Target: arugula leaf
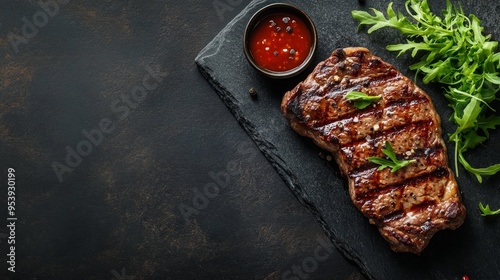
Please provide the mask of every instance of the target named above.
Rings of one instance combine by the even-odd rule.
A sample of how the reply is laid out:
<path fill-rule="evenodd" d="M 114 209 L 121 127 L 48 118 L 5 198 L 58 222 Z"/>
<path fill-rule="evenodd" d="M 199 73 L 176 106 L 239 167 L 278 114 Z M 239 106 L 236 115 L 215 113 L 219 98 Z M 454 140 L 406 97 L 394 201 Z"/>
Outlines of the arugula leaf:
<path fill-rule="evenodd" d="M 372 32 L 384 27 L 402 28 L 403 26 L 407 26 L 407 18 L 403 17 L 398 18 L 393 9 L 392 8 L 392 3 L 390 3 L 387 9 L 387 14 L 389 15 L 389 19 L 386 19 L 382 12 L 372 8 L 372 10 L 376 16 L 373 17 L 365 12 L 359 11 L 353 11 L 353 17 L 363 19 L 362 24 L 373 25 L 368 31 L 368 33 L 372 33 Z M 411 30 L 414 31 L 416 30 Z"/>
<path fill-rule="evenodd" d="M 479 206 L 479 208 L 481 212 L 481 216 L 487 216 L 500 215 L 500 209 L 494 210 L 496 211 L 491 210 L 489 205 L 484 206 L 480 201 Z"/>
<path fill-rule="evenodd" d="M 382 170 L 386 168 L 392 168 L 391 171 L 393 173 L 402 168 L 416 161 L 415 159 L 411 160 L 398 160 L 396 154 L 395 154 L 391 145 L 387 140 L 385 143 L 385 148 L 381 151 L 390 159 L 386 159 L 378 157 L 369 157 L 368 160 L 381 166 L 377 170 Z"/>
<path fill-rule="evenodd" d="M 478 119 L 478 125 L 482 130 L 485 135 L 485 137 L 489 137 L 489 133 L 488 129 L 494 130 L 497 127 L 495 126 L 500 126 L 500 116 L 491 115 L 487 117 L 482 117 Z"/>
<path fill-rule="evenodd" d="M 374 102 L 375 102 L 381 99 L 381 96 L 371 96 L 359 91 L 350 91 L 345 97 L 350 100 L 354 102 L 354 106 L 359 109 L 363 109 L 367 107 Z"/>
<path fill-rule="evenodd" d="M 457 116 L 457 114 L 454 115 L 455 122 L 459 125 L 459 127 L 455 133 L 459 133 L 470 128 L 474 127 L 477 121 L 477 119 L 481 111 L 480 103 L 475 98 L 471 99 L 467 105 L 463 110 L 462 116 L 461 117 Z"/>
<path fill-rule="evenodd" d="M 462 152 L 459 152 L 458 157 L 459 158 L 459 162 L 463 165 L 465 169 L 475 175 L 477 179 L 481 184 L 482 182 L 482 176 L 487 175 L 493 175 L 499 172 L 500 172 L 500 164 L 495 164 L 487 167 L 481 168 L 475 168 L 470 165 L 466 160 Z"/>
<path fill-rule="evenodd" d="M 500 163 L 488 167 L 480 168 L 473 167 L 467 162 L 464 153 L 484 142 L 489 138 L 489 131 L 495 129 L 500 126 L 500 116 L 491 114 L 496 112 L 491 104 L 500 98 L 500 52 L 497 52 L 498 42 L 491 40 L 491 35 L 484 35 L 480 20 L 474 15 L 466 15 L 461 7 L 456 7 L 448 0 L 441 16 L 432 12 L 427 0 L 406 0 L 405 5 L 407 16 L 393 10 L 392 3 L 388 5 L 386 13 L 371 8 L 371 13 L 364 11 L 352 11 L 353 18 L 359 21 L 358 31 L 362 25 L 371 26 L 368 30 L 369 34 L 375 31 L 386 27 L 396 29 L 406 37 L 406 43 L 388 45 L 386 50 L 398 52 L 398 56 L 409 52 L 413 58 L 418 57 L 418 61 L 409 66 L 411 70 L 416 70 L 418 74 L 422 74 L 424 83 L 440 83 L 447 86 L 444 94 L 453 110 L 453 114 L 450 119 L 456 124 L 456 131 L 449 136 L 449 141 L 455 143 L 455 168 L 457 176 L 459 163 L 468 171 L 475 175 L 480 183 L 483 175 L 492 175 L 500 172 Z"/>

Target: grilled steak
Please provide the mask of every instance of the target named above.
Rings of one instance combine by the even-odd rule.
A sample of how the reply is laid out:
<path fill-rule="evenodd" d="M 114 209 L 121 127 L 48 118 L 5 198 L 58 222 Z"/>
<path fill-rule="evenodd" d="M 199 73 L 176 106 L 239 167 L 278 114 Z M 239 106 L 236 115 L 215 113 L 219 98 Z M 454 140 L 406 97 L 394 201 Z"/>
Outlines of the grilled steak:
<path fill-rule="evenodd" d="M 391 65 L 364 48 L 336 49 L 329 58 L 319 64 L 307 78 L 284 96 L 281 107 L 292 128 L 300 134 L 311 138 L 316 144 L 332 153 L 342 172 L 347 178 L 350 196 L 353 202 L 368 219 L 370 223 L 375 224 L 394 251 L 420 253 L 428 244 L 432 236 L 438 231 L 444 229 L 455 229 L 463 223 L 466 211 L 462 203 L 454 175 L 447 164 L 446 148 L 441 135 L 440 118 L 427 94 Z M 379 166 L 369 161 L 369 157 L 387 158 L 382 151 L 387 140 L 399 159 L 415 159 L 415 161 L 393 173 L 389 167 L 378 171 Z M 353 90 L 376 96 L 382 96 L 380 100 L 363 109 L 358 109 L 344 96 Z"/>

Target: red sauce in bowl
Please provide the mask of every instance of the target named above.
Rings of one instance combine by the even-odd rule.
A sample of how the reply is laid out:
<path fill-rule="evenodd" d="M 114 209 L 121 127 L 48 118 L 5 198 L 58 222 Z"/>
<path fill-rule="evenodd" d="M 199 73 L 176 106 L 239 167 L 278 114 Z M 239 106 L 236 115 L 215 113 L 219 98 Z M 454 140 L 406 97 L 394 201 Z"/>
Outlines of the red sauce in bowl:
<path fill-rule="evenodd" d="M 263 68 L 273 71 L 281 72 L 291 70 L 301 65 L 308 56 L 311 51 L 312 43 L 312 36 L 310 30 L 302 19 L 292 14 L 278 13 L 274 13 L 266 16 L 257 24 L 250 34 L 249 43 L 249 49 L 252 57 L 256 64 Z"/>

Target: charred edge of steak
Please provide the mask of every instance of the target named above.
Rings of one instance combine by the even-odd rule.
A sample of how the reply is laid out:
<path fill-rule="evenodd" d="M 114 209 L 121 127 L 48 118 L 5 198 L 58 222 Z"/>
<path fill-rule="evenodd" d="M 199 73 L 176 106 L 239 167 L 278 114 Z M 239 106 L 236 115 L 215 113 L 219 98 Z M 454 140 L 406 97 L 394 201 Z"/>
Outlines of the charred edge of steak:
<path fill-rule="evenodd" d="M 466 213 L 465 209 L 459 201 L 449 201 L 442 202 L 442 209 L 438 211 L 435 210 L 436 206 L 432 202 L 413 207 L 421 212 L 428 211 L 434 211 L 440 215 L 438 218 L 424 218 L 422 223 L 416 224 L 398 222 L 404 218 L 404 212 L 396 213 L 393 221 L 396 225 L 391 225 L 391 221 L 385 223 L 379 227 L 379 231 L 384 238 L 389 241 L 392 250 L 399 252 L 407 252 L 416 254 L 420 254 L 427 245 L 434 234 L 440 230 L 449 229 L 453 230 L 459 227 L 463 222 L 463 218 Z"/>
<path fill-rule="evenodd" d="M 281 109 L 290 122 L 292 128 L 302 135 L 310 138 L 319 146 L 333 153 L 343 175 L 347 176 L 351 198 L 355 204 L 372 223 L 378 226 L 382 235 L 390 244 L 393 251 L 419 253 L 424 249 L 435 232 L 446 228 L 455 229 L 463 223 L 465 216 L 465 208 L 460 201 L 460 194 L 453 174 L 447 165 L 446 147 L 441 137 L 440 118 L 428 96 L 392 65 L 373 55 L 365 48 L 336 49 L 329 58 L 318 64 L 311 74 L 283 97 Z M 371 156 L 384 156 L 381 151 L 381 144 L 385 141 L 397 143 L 394 147 L 398 157 L 402 159 L 409 155 L 418 161 L 392 174 L 389 169 L 379 171 L 377 166 L 366 160 Z M 382 96 L 382 100 L 363 110 L 356 109 L 344 96 L 352 90 L 365 92 L 369 94 Z"/>

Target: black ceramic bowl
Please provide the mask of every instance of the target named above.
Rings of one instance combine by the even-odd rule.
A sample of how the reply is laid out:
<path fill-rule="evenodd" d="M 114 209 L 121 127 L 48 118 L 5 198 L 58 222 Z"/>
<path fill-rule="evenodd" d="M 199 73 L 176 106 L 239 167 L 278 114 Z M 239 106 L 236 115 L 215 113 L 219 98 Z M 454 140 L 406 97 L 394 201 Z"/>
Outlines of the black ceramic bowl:
<path fill-rule="evenodd" d="M 245 29 L 243 37 L 243 47 L 245 55 L 248 61 L 254 68 L 268 77 L 277 78 L 288 78 L 297 75 L 309 66 L 315 54 L 317 46 L 317 34 L 315 26 L 310 17 L 303 11 L 297 7 L 286 3 L 275 3 L 266 6 L 257 11 L 250 19 Z M 251 37 L 256 28 L 264 19 L 273 14 L 287 14 L 300 19 L 307 28 L 310 38 L 310 46 L 309 51 L 302 62 L 297 66 L 291 69 L 281 71 L 279 70 L 271 70 L 259 65 L 252 54 L 250 46 Z M 282 32 L 286 32 L 284 29 Z"/>

